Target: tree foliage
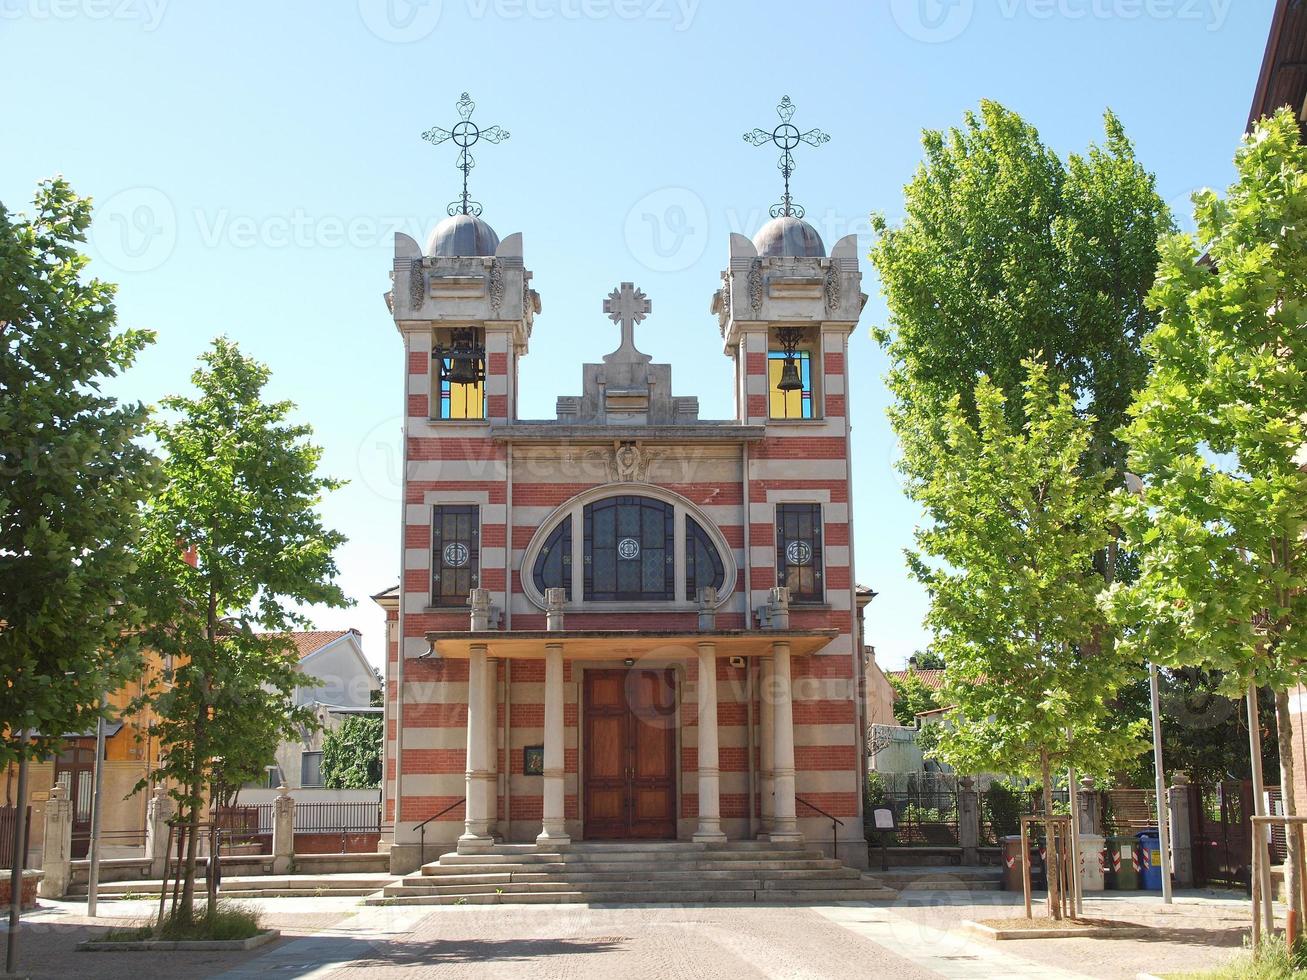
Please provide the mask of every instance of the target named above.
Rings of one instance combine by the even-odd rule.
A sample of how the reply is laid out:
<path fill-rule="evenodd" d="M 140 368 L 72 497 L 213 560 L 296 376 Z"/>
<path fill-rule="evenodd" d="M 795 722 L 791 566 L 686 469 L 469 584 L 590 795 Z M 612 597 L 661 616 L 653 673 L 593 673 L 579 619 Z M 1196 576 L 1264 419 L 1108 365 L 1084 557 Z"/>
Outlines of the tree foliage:
<path fill-rule="evenodd" d="M 156 734 L 168 750 L 150 776 L 169 785 L 190 832 L 182 906 L 185 915 L 193 892 L 197 829 L 206 800 L 221 800 L 243 782 L 259 777 L 279 741 L 315 723 L 310 711 L 292 706 L 294 688 L 314 682 L 300 674 L 287 631 L 307 623 L 296 607 L 309 604 L 345 605 L 333 554 L 344 538 L 323 526 L 315 508 L 323 495 L 340 484 L 317 474 L 321 451 L 309 442 L 310 427 L 289 422 L 292 404 L 262 400 L 270 371 L 221 337 L 202 357 L 202 367 L 192 375 L 195 397 L 173 396 L 162 402 L 167 415 L 151 427 L 163 450 L 164 485 L 149 506 L 142 559 L 154 597 L 146 640 L 168 658 L 162 679 L 141 698 L 160 718 Z"/>
<path fill-rule="evenodd" d="M 1307 346 L 1302 339 L 1307 306 L 1307 155 L 1294 114 L 1286 109 L 1259 124 L 1236 154 L 1237 177 L 1224 198 L 1209 190 L 1194 196 L 1197 235 L 1168 237 L 1151 301 L 1162 319 L 1145 343 L 1153 366 L 1125 432 L 1131 469 L 1142 478 L 1138 497 L 1122 495 L 1119 519 L 1140 564 L 1136 581 L 1116 587 L 1109 604 L 1126 633 L 1124 643 L 1139 656 L 1221 673 L 1230 694 L 1254 684 L 1275 690 L 1285 813 L 1296 814 L 1289 689 L 1307 679 L 1307 478 Z M 1301 892 L 1289 871 L 1286 886 L 1295 913 L 1301 915 Z M 1287 868 L 1296 865 L 1298 837 L 1289 834 Z"/>
<path fill-rule="evenodd" d="M 1035 128 L 1001 105 L 985 101 L 978 114 L 968 113 L 961 129 L 923 134 L 926 158 L 906 190 L 904 221 L 892 230 L 882 216 L 874 220 L 879 239 L 872 252 L 891 314 L 890 324 L 873 332 L 890 356 L 889 386 L 896 400 L 889 414 L 903 448 L 903 468 L 910 479 L 927 479 L 945 435 L 947 408 L 956 396 L 973 422 L 975 381 L 983 373 L 1006 397 L 1011 422 L 1020 423 L 1025 360 L 1038 355 L 1056 383 L 1066 384 L 1091 425 L 1091 450 L 1085 461 L 1094 468 L 1119 471 L 1125 453 L 1116 432 L 1147 367 L 1139 345 L 1157 319 L 1145 302 L 1158 262 L 1158 234 L 1174 229 L 1167 208 L 1156 192 L 1154 178 L 1139 165 L 1118 118 L 1105 115 L 1105 142 L 1063 162 L 1043 144 Z"/>
<path fill-rule="evenodd" d="M 1143 749 L 1138 725 L 1117 728 L 1108 706 L 1127 675 L 1111 644 L 1088 645 L 1104 626 L 1097 599 L 1104 585 L 1091 560 L 1108 539 L 1106 473 L 1084 474 L 1079 466 L 1092 441 L 1092 423 L 1079 417 L 1069 387 L 1052 388 L 1042 361 L 1026 361 L 1021 427 L 1012 425 L 1004 396 L 994 383 L 983 377 L 975 389 L 976 425 L 956 397 L 945 419 L 947 465 L 931 465 L 932 478 L 917 489 L 934 523 L 916 533 L 920 553 L 908 556 L 914 575 L 926 586 L 932 602 L 927 621 L 949 666 L 943 700 L 956 707 L 953 724 L 941 734 L 938 755 L 961 772 L 1003 772 L 1050 781 L 1052 771 L 1077 770 L 1104 775 Z"/>
<path fill-rule="evenodd" d="M 919 713 L 935 710 L 941 706 L 935 691 L 924 683 L 915 671 L 909 670 L 906 676 L 891 676 L 889 680 L 894 693 L 894 712 L 896 720 L 903 726 L 914 726 Z"/>
<path fill-rule="evenodd" d="M 0 763 L 9 764 L 25 751 L 31 759 L 45 757 L 65 733 L 93 728 L 104 690 L 114 690 L 140 667 L 130 630 L 136 621 L 128 594 L 140 525 L 140 506 L 154 481 L 154 458 L 138 443 L 148 416 L 141 404 L 124 404 L 102 391 L 102 385 L 125 371 L 154 336 L 146 330 L 118 330 L 113 285 L 83 276 L 88 260 L 79 250 L 92 216 L 90 200 L 78 197 L 63 179 L 53 179 L 37 187 L 32 217 L 11 213 L 0 203 L 0 518 L 0 729 L 8 736 L 28 730 L 41 734 L 24 743 L 10 737 L 0 744 Z"/>
<path fill-rule="evenodd" d="M 346 716 L 338 728 L 325 732 L 322 749 L 322 773 L 324 786 L 329 789 L 363 789 L 380 787 L 382 776 L 383 719 L 380 715 L 356 716 Z"/>

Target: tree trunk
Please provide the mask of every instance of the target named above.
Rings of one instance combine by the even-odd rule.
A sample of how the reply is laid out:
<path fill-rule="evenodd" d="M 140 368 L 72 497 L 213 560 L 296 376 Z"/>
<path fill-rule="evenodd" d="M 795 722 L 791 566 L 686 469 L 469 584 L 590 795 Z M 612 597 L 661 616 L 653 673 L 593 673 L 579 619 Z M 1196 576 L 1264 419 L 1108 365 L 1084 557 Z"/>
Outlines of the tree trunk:
<path fill-rule="evenodd" d="M 1061 899 L 1058 874 L 1059 858 L 1055 836 L 1051 824 L 1045 823 L 1045 831 L 1047 847 L 1045 867 L 1048 886 L 1047 892 L 1048 912 L 1050 918 L 1057 920 L 1062 919 L 1061 906 Z M 1043 787 L 1044 814 L 1047 819 L 1053 816 L 1052 778 L 1051 765 L 1047 749 L 1041 749 L 1040 759 Z"/>
<path fill-rule="evenodd" d="M 1285 816 L 1296 816 L 1295 772 L 1293 754 L 1293 725 L 1290 713 L 1290 705 L 1288 691 L 1282 689 L 1275 692 L 1278 738 L 1280 752 L 1281 792 Z M 1291 936 L 1300 936 L 1303 922 L 1302 885 L 1299 874 L 1301 855 L 1299 828 L 1291 824 L 1285 827 L 1286 859 L 1284 867 L 1284 884 L 1288 901 L 1288 931 Z"/>

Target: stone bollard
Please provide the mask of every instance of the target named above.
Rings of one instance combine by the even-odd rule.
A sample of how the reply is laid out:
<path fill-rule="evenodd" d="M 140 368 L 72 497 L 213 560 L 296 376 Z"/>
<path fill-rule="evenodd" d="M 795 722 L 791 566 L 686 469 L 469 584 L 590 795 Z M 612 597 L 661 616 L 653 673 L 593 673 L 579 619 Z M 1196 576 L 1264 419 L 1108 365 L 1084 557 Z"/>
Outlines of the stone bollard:
<path fill-rule="evenodd" d="M 545 590 L 546 610 L 546 630 L 551 631 L 562 631 L 564 627 L 564 608 L 566 604 L 566 590 L 561 588 L 550 588 Z"/>
<path fill-rule="evenodd" d="M 470 630 L 474 632 L 483 632 L 490 629 L 491 611 L 491 592 L 486 589 L 478 588 L 470 590 L 468 603 L 471 608 L 470 623 Z"/>
<path fill-rule="evenodd" d="M 279 789 L 279 796 L 274 800 L 273 821 L 272 848 L 273 855 L 272 870 L 273 875 L 283 875 L 290 872 L 294 856 L 294 801 L 284 783 Z"/>
<path fill-rule="evenodd" d="M 62 898 L 67 894 L 71 880 L 71 839 L 73 819 L 72 801 L 67 798 L 63 785 L 56 784 L 51 790 L 45 809 L 45 821 L 42 860 L 43 877 L 38 886 L 38 895 L 47 898 Z"/>
<path fill-rule="evenodd" d="M 777 630 L 790 630 L 790 592 L 787 587 L 781 586 L 772 588 L 769 593 L 769 628 Z"/>
<path fill-rule="evenodd" d="M 959 840 L 961 851 L 961 864 L 966 867 L 973 867 L 979 864 L 979 846 L 981 822 L 979 794 L 975 787 L 975 779 L 970 776 L 964 776 L 959 780 L 958 801 L 958 818 Z"/>
<path fill-rule="evenodd" d="M 1092 777 L 1087 776 L 1079 779 L 1080 787 L 1078 791 L 1080 822 L 1079 833 L 1097 835 L 1103 833 L 1100 821 L 1100 798 L 1095 788 L 1095 783 Z"/>
<path fill-rule="evenodd" d="M 716 611 L 718 596 L 716 588 L 712 586 L 704 586 L 699 589 L 697 594 L 698 612 L 698 630 L 703 631 L 712 631 L 716 629 Z"/>
<path fill-rule="evenodd" d="M 145 855 L 150 864 L 150 878 L 162 881 L 165 871 L 169 834 L 168 822 L 175 814 L 175 804 L 162 784 L 157 784 L 147 806 L 147 813 Z"/>
<path fill-rule="evenodd" d="M 1172 785 L 1168 792 L 1170 815 L 1170 838 L 1172 853 L 1172 873 L 1174 885 L 1181 888 L 1192 887 L 1195 881 L 1191 825 L 1191 815 L 1192 797 L 1190 781 L 1186 773 L 1178 771 L 1172 774 Z"/>

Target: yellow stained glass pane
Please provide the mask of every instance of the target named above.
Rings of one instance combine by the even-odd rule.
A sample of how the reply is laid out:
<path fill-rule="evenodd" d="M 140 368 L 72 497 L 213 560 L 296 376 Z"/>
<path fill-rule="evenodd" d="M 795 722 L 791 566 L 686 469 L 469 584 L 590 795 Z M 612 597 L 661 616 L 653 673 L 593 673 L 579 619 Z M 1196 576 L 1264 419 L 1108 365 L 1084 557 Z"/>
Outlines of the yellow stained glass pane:
<path fill-rule="evenodd" d="M 771 357 L 768 361 L 769 399 L 769 414 L 771 418 L 802 418 L 802 390 L 788 392 L 780 390 L 779 384 L 784 365 L 784 359 Z"/>
<path fill-rule="evenodd" d="M 483 384 L 449 384 L 449 417 L 453 419 L 479 419 L 484 418 L 484 405 Z"/>

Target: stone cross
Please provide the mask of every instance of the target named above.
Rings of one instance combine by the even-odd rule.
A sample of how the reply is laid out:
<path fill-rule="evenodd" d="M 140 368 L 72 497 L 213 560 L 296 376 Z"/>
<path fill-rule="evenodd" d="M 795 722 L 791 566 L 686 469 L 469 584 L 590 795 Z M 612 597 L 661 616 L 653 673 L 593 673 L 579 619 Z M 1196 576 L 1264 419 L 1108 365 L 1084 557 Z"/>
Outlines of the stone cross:
<path fill-rule="evenodd" d="M 624 282 L 605 299 L 603 309 L 610 319 L 621 326 L 621 344 L 617 352 L 609 357 L 621 357 L 621 359 L 647 359 L 646 355 L 640 355 L 634 345 L 634 326 L 645 318 L 651 311 L 651 302 L 642 291 L 629 282 Z"/>

